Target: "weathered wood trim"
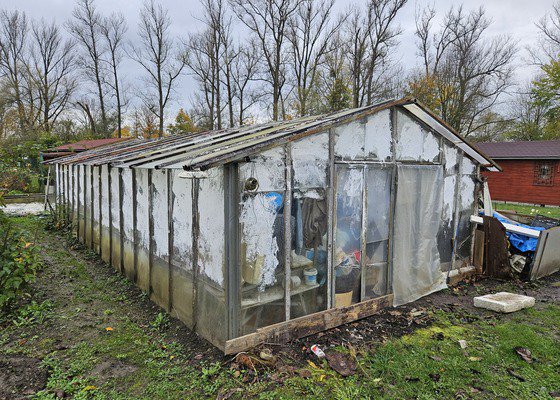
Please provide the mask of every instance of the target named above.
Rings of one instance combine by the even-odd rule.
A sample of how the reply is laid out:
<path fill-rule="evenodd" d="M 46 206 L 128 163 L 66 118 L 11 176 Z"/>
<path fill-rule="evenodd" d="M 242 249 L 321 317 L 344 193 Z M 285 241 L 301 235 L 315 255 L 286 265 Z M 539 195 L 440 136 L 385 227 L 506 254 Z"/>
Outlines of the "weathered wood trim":
<path fill-rule="evenodd" d="M 113 262 L 113 230 L 112 199 L 112 188 L 111 165 L 107 163 L 107 171 L 108 181 L 107 185 L 108 189 L 107 197 L 108 209 L 108 219 L 109 241 L 109 265 L 114 267 Z"/>
<path fill-rule="evenodd" d="M 122 173 L 122 168 L 118 168 L 119 188 L 119 244 L 120 250 L 119 271 L 123 274 L 125 269 L 124 266 L 124 220 L 123 201 L 124 195 L 123 193 L 124 189 L 124 185 Z"/>
<path fill-rule="evenodd" d="M 289 142 L 284 146 L 285 156 L 285 188 L 286 188 L 284 196 L 284 249 L 285 285 L 284 283 L 285 291 L 285 321 L 290 320 L 291 316 L 291 245 L 292 241 L 291 230 L 292 200 L 292 187 L 293 183 L 292 160 L 291 152 L 292 150 L 291 143 Z"/>
<path fill-rule="evenodd" d="M 90 236 L 89 247 L 91 250 L 95 250 L 94 247 L 94 201 L 95 203 L 93 185 L 94 187 L 94 181 L 93 166 L 90 166 L 89 169 L 90 186 L 89 190 L 90 194 Z"/>
<path fill-rule="evenodd" d="M 153 284 L 152 271 L 153 273 L 154 255 L 155 242 L 154 231 L 154 227 L 153 194 L 154 196 L 153 179 L 152 170 L 150 169 L 146 172 L 148 173 L 147 180 L 147 185 L 148 197 L 147 201 L 148 215 L 148 270 L 148 294 L 152 294 L 154 292 L 152 282 Z"/>
<path fill-rule="evenodd" d="M 198 203 L 199 199 L 200 183 L 199 179 L 195 178 L 192 182 L 191 192 L 192 200 L 192 248 L 193 270 L 193 297 L 192 299 L 193 331 L 196 331 L 198 320 L 198 284 L 200 268 L 198 260 L 199 256 L 198 242 L 200 231 L 200 219 Z"/>
<path fill-rule="evenodd" d="M 138 257 L 139 237 L 139 233 L 137 227 L 137 215 L 138 211 L 137 194 L 137 183 L 136 170 L 132 169 L 131 173 L 132 177 L 132 189 L 133 223 L 133 245 L 134 249 L 133 262 L 133 267 L 134 273 L 133 280 L 136 284 L 138 280 Z"/>
<path fill-rule="evenodd" d="M 98 229 L 99 234 L 98 235 L 99 250 L 99 254 L 102 259 L 103 255 L 103 215 L 102 208 L 103 202 L 103 188 L 102 177 L 103 165 L 98 167 L 98 210 L 99 214 Z"/>
<path fill-rule="evenodd" d="M 168 270 L 168 304 L 167 306 L 168 312 L 172 312 L 173 304 L 172 300 L 173 296 L 173 275 L 172 271 L 173 265 L 172 263 L 174 243 L 174 225 L 173 218 L 174 206 L 173 181 L 172 170 L 168 169 L 166 171 L 167 206 L 168 240 L 168 264 L 167 262 Z"/>
<path fill-rule="evenodd" d="M 240 287 L 241 281 L 239 264 L 239 214 L 240 194 L 238 170 L 238 165 L 234 163 L 224 165 L 224 200 L 225 230 L 227 237 L 225 244 L 226 263 L 225 282 L 227 326 L 227 338 L 236 338 L 239 334 L 240 313 L 241 295 Z"/>
<path fill-rule="evenodd" d="M 393 301 L 393 294 L 369 300 L 346 307 L 330 309 L 258 329 L 256 332 L 250 334 L 226 341 L 224 349 L 224 354 L 234 354 L 246 350 L 264 342 L 271 343 L 280 343 L 304 337 L 348 323 L 371 316 L 384 308 L 391 306 Z"/>
<path fill-rule="evenodd" d="M 334 295 L 335 291 L 334 284 L 334 249 L 334 230 L 335 208 L 335 154 L 334 147 L 335 143 L 334 132 L 331 128 L 328 131 L 329 139 L 328 146 L 329 156 L 327 198 L 327 208 L 328 212 L 327 227 L 328 234 L 327 237 L 327 309 L 334 307 Z"/>

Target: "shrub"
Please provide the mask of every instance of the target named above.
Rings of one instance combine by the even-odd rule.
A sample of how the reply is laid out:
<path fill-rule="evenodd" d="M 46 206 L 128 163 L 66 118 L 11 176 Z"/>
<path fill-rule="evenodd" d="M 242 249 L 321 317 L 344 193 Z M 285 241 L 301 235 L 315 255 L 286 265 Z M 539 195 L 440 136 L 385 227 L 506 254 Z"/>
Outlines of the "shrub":
<path fill-rule="evenodd" d="M 13 222 L 0 210 L 0 311 L 6 312 L 14 303 L 19 297 L 26 293 L 29 286 L 35 279 L 37 271 L 40 265 L 38 254 L 32 243 L 25 241 L 21 230 L 17 228 Z"/>

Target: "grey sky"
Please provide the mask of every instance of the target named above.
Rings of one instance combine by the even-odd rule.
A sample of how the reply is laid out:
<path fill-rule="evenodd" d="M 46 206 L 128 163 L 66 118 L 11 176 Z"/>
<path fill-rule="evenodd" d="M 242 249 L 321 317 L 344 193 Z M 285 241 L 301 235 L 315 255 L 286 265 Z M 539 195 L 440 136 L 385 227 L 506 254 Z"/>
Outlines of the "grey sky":
<path fill-rule="evenodd" d="M 497 35 L 512 35 L 520 50 L 517 59 L 518 66 L 516 69 L 517 81 L 523 83 L 529 80 L 536 71 L 534 67 L 527 66 L 527 53 L 524 47 L 533 45 L 537 37 L 536 22 L 552 9 L 553 0 L 473 0 L 464 2 L 465 9 L 470 10 L 483 5 L 493 22 L 488 32 L 490 36 Z M 428 4 L 433 4 L 441 17 L 453 4 L 461 4 L 452 0 L 438 0 L 418 1 L 409 0 L 399 18 L 399 23 L 404 32 L 401 36 L 397 56 L 406 68 L 414 67 L 417 63 L 414 33 L 414 18 L 415 10 Z M 75 3 L 71 0 L 0 0 L 0 8 L 21 10 L 26 12 L 32 18 L 54 19 L 61 24 L 70 17 Z M 202 24 L 195 18 L 200 15 L 201 8 L 197 0 L 160 0 L 163 5 L 170 10 L 174 32 L 177 36 L 186 37 L 189 33 L 197 30 Z M 142 0 L 96 0 L 98 10 L 103 13 L 119 11 L 124 14 L 129 26 L 129 40 L 134 41 L 139 10 L 142 4 Z M 172 108 L 176 110 L 180 107 L 189 108 L 189 100 L 195 87 L 191 78 L 183 77 L 176 95 L 176 102 Z M 125 75 L 135 84 L 140 71 L 139 66 L 129 59 L 123 67 Z M 350 2 L 337 0 L 337 9 L 341 10 L 348 6 Z"/>

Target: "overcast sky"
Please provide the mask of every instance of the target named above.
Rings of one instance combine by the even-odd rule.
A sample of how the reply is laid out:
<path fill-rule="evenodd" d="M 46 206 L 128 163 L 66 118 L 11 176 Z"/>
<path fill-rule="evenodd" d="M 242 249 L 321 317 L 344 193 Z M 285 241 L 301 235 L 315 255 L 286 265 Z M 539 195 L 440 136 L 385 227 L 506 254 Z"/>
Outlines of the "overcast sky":
<path fill-rule="evenodd" d="M 552 9 L 553 0 L 469 0 L 464 3 L 467 11 L 484 5 L 488 15 L 493 21 L 488 31 L 489 36 L 500 35 L 511 35 L 519 46 L 520 50 L 517 59 L 518 66 L 516 70 L 518 83 L 528 82 L 535 72 L 535 68 L 527 66 L 527 54 L 524 48 L 533 45 L 537 36 L 536 22 Z M 433 4 L 441 17 L 453 4 L 460 4 L 452 0 L 440 0 L 416 1 L 410 0 L 404 8 L 398 20 L 403 32 L 398 50 L 398 57 L 406 68 L 413 67 L 418 64 L 416 53 L 414 34 L 414 20 L 415 10 L 428 4 Z M 0 8 L 24 10 L 29 17 L 36 18 L 54 19 L 61 24 L 71 17 L 74 1 L 70 0 L 0 0 Z M 201 9 L 198 2 L 193 0 L 161 0 L 162 5 L 170 10 L 174 34 L 185 38 L 189 33 L 197 30 L 201 25 L 197 18 Z M 139 11 L 142 4 L 142 0 L 96 0 L 98 10 L 103 13 L 118 11 L 123 13 L 129 25 L 129 40 L 134 41 Z M 189 101 L 195 87 L 191 78 L 183 77 L 172 109 L 189 108 Z M 126 77 L 134 81 L 138 79 L 139 67 L 132 61 L 127 61 L 123 68 Z M 337 0 L 336 9 L 343 10 L 350 2 Z"/>

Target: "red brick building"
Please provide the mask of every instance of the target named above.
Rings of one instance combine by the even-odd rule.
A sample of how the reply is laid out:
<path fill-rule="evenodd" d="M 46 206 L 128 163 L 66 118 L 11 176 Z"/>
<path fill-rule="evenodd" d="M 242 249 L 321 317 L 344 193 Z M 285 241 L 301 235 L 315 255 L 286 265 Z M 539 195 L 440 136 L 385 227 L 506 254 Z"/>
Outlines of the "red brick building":
<path fill-rule="evenodd" d="M 493 200 L 525 203 L 543 205 L 551 205 L 560 206 L 560 140 L 552 141 L 493 142 L 476 144 L 478 148 L 497 162 L 502 168 L 504 172 L 484 172 L 483 175 L 487 177 L 491 196 Z"/>

